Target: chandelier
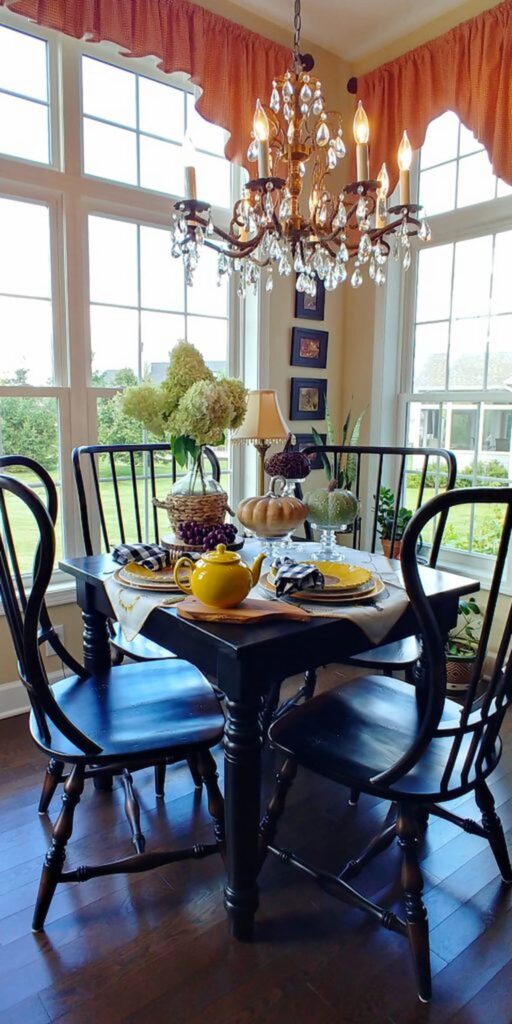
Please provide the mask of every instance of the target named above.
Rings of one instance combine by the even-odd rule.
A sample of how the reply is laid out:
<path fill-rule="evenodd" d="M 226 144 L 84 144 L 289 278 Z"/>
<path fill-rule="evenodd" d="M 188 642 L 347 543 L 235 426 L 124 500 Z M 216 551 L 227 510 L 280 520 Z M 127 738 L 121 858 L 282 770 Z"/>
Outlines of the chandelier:
<path fill-rule="evenodd" d="M 376 179 L 370 179 L 368 153 L 369 123 L 361 101 L 356 110 L 353 127 L 356 146 L 357 180 L 347 185 L 336 195 L 330 188 L 330 177 L 346 154 L 341 114 L 327 109 L 321 83 L 313 73 L 314 61 L 311 55 L 300 53 L 301 1 L 294 0 L 294 45 L 290 70 L 273 80 L 268 107 L 257 101 L 251 140 L 247 154 L 249 162 L 257 163 L 257 175 L 245 185 L 242 197 L 235 203 L 228 232 L 213 223 L 210 204 L 197 199 L 195 169 L 191 163 L 185 168 L 186 198 L 173 203 L 171 228 L 173 257 L 183 258 L 186 282 L 191 285 L 203 245 L 218 251 L 218 280 L 238 272 L 237 295 L 244 297 L 249 286 L 256 290 L 261 277 L 267 291 L 272 291 L 274 269 L 285 278 L 296 272 L 296 290 L 314 297 L 319 278 L 330 292 L 349 277 L 353 288 L 362 286 L 364 268 L 377 286 L 385 284 L 387 258 L 396 259 L 407 270 L 411 262 L 411 235 L 428 242 L 431 236 L 427 220 L 419 218 L 422 208 L 410 202 L 410 170 L 412 150 L 405 130 L 399 147 L 400 191 L 399 204 L 388 208 L 389 177 L 384 163 Z"/>

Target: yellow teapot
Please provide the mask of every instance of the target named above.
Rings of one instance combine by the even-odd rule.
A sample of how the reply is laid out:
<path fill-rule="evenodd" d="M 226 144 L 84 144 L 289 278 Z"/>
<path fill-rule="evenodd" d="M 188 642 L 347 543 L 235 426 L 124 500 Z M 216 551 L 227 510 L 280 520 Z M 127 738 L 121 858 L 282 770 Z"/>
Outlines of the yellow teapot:
<path fill-rule="evenodd" d="M 188 556 L 181 557 L 177 562 L 174 569 L 174 579 L 177 586 L 186 594 L 192 593 L 203 604 L 222 609 L 231 608 L 240 604 L 259 580 L 261 567 L 266 553 L 260 553 L 250 568 L 236 552 L 226 550 L 225 544 L 218 544 L 215 550 L 205 553 L 196 563 Z M 187 578 L 182 579 L 181 572 L 185 567 L 191 570 Z"/>

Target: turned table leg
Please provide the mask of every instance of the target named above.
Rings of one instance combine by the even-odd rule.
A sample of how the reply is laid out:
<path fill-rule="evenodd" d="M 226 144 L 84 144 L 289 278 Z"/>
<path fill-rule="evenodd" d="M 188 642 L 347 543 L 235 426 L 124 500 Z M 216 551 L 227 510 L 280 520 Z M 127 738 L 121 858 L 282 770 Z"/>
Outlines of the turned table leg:
<path fill-rule="evenodd" d="M 227 720 L 225 734 L 226 855 L 227 879 L 224 902 L 228 913 L 231 933 L 236 939 L 248 941 L 253 937 L 254 916 L 258 906 L 258 836 L 260 809 L 261 759 L 262 736 L 260 720 L 261 702 L 257 697 L 249 701 L 227 700 Z"/>
<path fill-rule="evenodd" d="M 85 585 L 84 594 L 78 594 L 79 602 L 82 606 L 83 634 L 83 654 L 84 666 L 89 673 L 96 674 L 111 667 L 111 650 L 106 616 L 93 608 L 94 589 Z M 108 791 L 112 789 L 113 782 L 112 775 L 108 773 L 103 773 L 94 777 L 94 786 L 99 791 Z"/>

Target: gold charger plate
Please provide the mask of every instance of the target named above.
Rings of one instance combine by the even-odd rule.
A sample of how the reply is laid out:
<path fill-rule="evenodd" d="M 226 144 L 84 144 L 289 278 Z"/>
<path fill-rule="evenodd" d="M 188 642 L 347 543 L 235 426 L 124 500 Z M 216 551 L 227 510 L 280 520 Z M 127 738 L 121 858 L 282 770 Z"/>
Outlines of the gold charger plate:
<path fill-rule="evenodd" d="M 358 565 L 351 565 L 347 563 L 340 563 L 328 561 L 316 561 L 309 560 L 298 564 L 313 565 L 321 571 L 325 581 L 324 592 L 335 591 L 354 590 L 371 580 L 372 574 L 370 571 Z M 269 585 L 274 586 L 272 576 L 276 573 L 271 569 L 268 575 Z"/>
<path fill-rule="evenodd" d="M 134 589 L 144 589 L 156 591 L 164 590 L 177 592 L 179 590 L 174 581 L 174 566 L 168 567 L 158 570 L 151 570 L 139 565 L 135 563 L 130 563 L 120 567 L 114 574 L 113 578 L 124 586 Z"/>
<path fill-rule="evenodd" d="M 294 601 L 326 603 L 337 604 L 359 602 L 372 599 L 380 595 L 385 588 L 385 585 L 381 579 L 374 577 L 374 586 L 370 589 L 349 592 L 327 593 L 320 591 L 309 591 L 297 592 L 286 595 L 286 599 Z"/>

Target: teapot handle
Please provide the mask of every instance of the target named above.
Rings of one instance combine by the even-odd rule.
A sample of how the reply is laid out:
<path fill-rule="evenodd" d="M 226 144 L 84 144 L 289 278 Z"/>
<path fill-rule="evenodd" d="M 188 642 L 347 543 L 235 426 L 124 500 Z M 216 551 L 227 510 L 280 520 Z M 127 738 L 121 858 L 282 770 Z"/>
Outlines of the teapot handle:
<path fill-rule="evenodd" d="M 189 567 L 193 571 L 195 564 L 193 560 L 188 556 L 186 555 L 178 559 L 175 565 L 173 574 L 175 583 L 184 593 L 188 594 L 192 593 L 190 578 L 190 574 L 186 580 L 180 579 L 180 569 L 182 568 Z"/>

